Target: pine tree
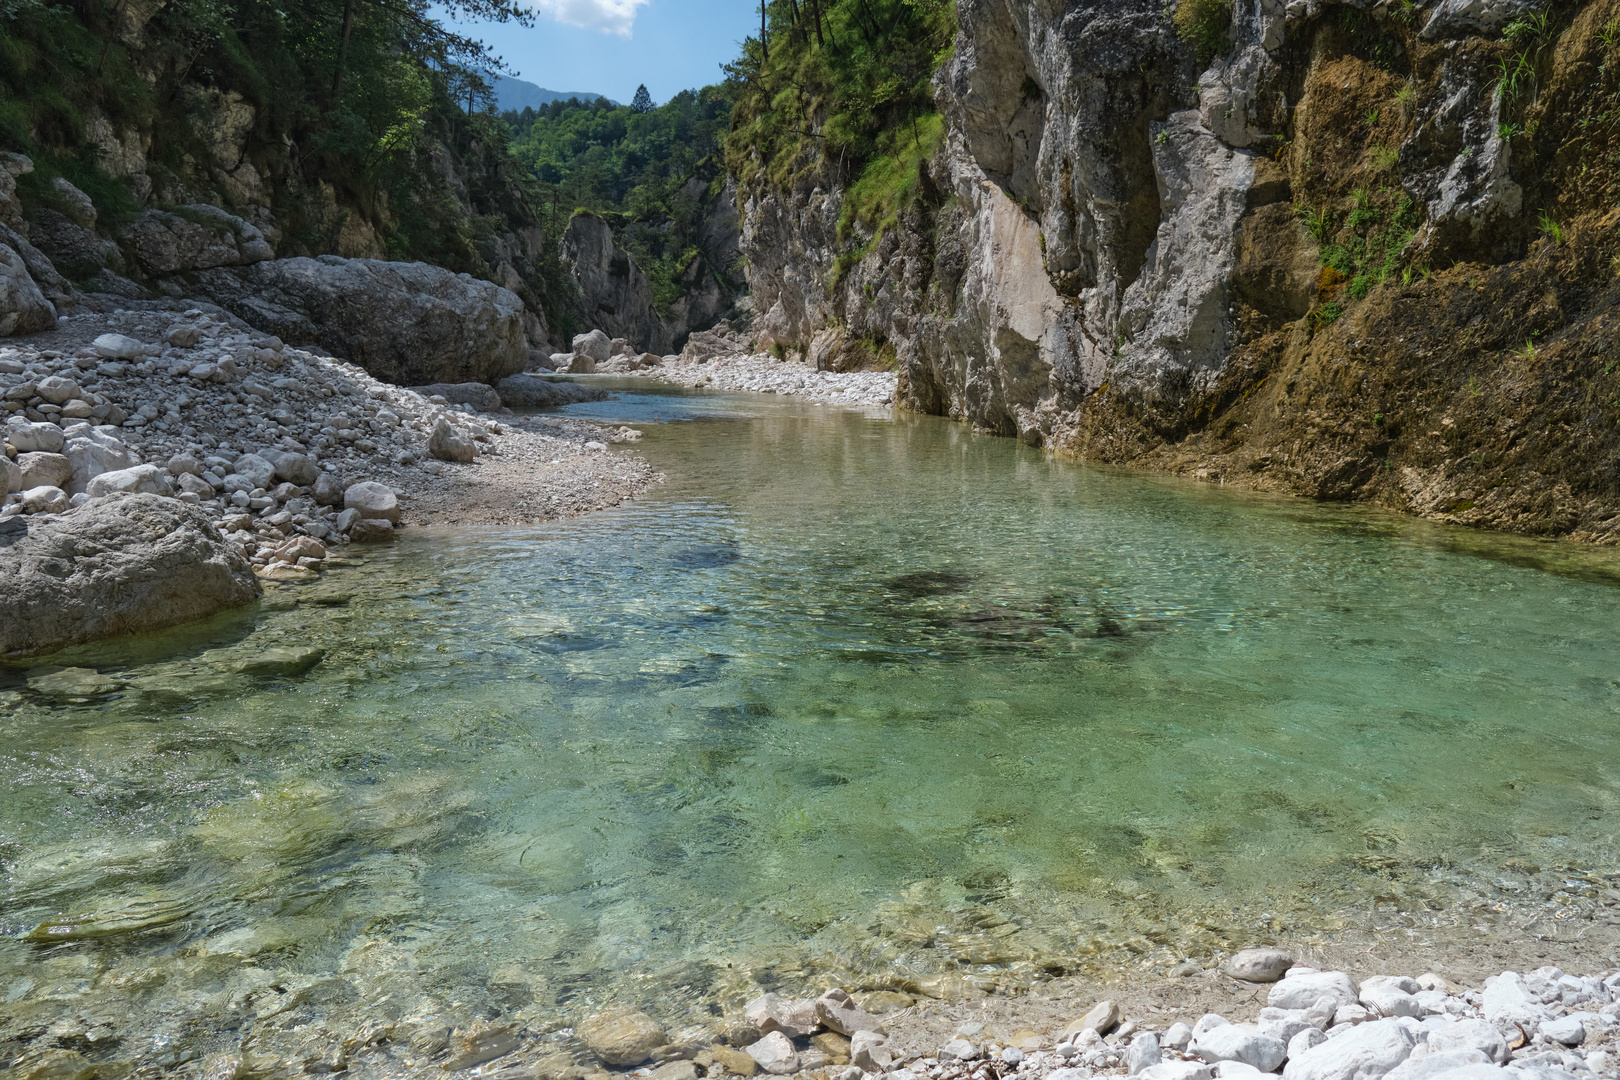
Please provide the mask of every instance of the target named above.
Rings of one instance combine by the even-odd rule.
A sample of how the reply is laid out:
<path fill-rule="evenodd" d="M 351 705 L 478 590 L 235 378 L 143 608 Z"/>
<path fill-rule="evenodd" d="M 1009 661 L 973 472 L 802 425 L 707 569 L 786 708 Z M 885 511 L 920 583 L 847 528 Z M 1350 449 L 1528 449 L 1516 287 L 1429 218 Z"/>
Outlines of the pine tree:
<path fill-rule="evenodd" d="M 650 112 L 654 107 L 647 87 L 642 83 L 637 89 L 630 106 L 630 112 L 638 114 Z"/>

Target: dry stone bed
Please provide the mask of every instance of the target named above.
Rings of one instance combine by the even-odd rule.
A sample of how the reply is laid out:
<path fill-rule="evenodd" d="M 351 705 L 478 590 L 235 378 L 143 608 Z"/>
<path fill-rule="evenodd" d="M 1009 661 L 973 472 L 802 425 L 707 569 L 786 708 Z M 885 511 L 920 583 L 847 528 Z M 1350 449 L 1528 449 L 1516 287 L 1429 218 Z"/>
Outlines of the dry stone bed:
<path fill-rule="evenodd" d="M 388 539 L 406 521 L 538 520 L 596 509 L 632 496 L 658 479 L 640 459 L 601 451 L 637 434 L 577 421 L 517 417 L 490 388 L 427 387 L 428 394 L 380 382 L 355 365 L 253 331 L 220 309 L 197 307 L 67 316 L 56 332 L 0 345 L 0 431 L 5 441 L 0 517 L 61 513 L 114 491 L 168 495 L 199 505 L 262 576 L 294 580 L 314 577 L 333 545 Z M 474 509 L 464 515 L 460 493 L 477 491 Z M 501 506 L 499 516 L 476 507 Z"/>
<path fill-rule="evenodd" d="M 864 407 L 893 406 L 896 397 L 897 375 L 891 372 L 866 371 L 848 372 L 821 371 L 797 360 L 780 360 L 768 354 L 752 352 L 752 341 L 723 323 L 714 330 L 694 333 L 681 353 L 662 356 L 637 352 L 625 339 L 609 339 L 600 329 L 574 337 L 572 353 L 553 354 L 549 360 L 554 369 L 579 374 L 612 374 L 631 375 L 688 387 L 791 395 L 822 404 Z"/>
<path fill-rule="evenodd" d="M 1278 1074 L 1285 1080 L 1573 1080 L 1616 1075 L 1620 974 L 1572 976 L 1550 966 L 1530 973 L 1502 972 L 1476 991 L 1453 986 L 1439 975 L 1369 977 L 1358 983 L 1346 973 L 1296 966 L 1286 952 L 1249 949 L 1228 961 L 1227 974 L 1270 988 L 1257 1017 L 1243 1023 L 1213 1013 L 1160 1026 L 1125 1017 L 1112 1000 L 1097 1001 L 1071 1022 L 1055 1030 L 1005 1030 L 977 1021 L 964 1022 L 940 1045 L 921 1052 L 901 1052 L 917 1038 L 907 1031 L 910 1008 L 886 1017 L 878 1014 L 912 999 L 886 990 L 854 998 L 837 988 L 816 999 L 788 1000 L 769 993 L 750 1002 L 724 1041 L 698 1050 L 660 1043 L 665 1033 L 645 1014 L 613 1010 L 582 1023 L 574 1034 L 606 1066 L 640 1065 L 630 1074 L 650 1080 L 694 1080 L 699 1076 L 770 1074 L 816 1080 L 1080 1080 L 1107 1075 L 1138 1076 L 1146 1080 L 1254 1080 Z"/>

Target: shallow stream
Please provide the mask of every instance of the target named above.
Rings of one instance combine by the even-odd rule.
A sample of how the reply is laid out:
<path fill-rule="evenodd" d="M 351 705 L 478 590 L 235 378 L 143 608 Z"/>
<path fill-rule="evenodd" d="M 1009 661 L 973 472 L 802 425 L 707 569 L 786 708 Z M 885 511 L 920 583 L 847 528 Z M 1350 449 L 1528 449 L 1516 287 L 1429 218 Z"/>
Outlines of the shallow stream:
<path fill-rule="evenodd" d="M 371 1019 L 505 1018 L 552 1030 L 610 998 L 639 1002 L 678 1028 L 701 1024 L 758 989 L 837 981 L 959 997 L 1116 963 L 1166 967 L 1269 935 L 1309 939 L 1376 924 L 1462 943 L 1602 905 L 1615 891 L 1620 800 L 1620 562 L 1612 554 L 1448 530 L 1386 515 L 1075 466 L 938 419 L 828 409 L 745 395 L 654 395 L 636 381 L 620 399 L 566 411 L 641 426 L 639 450 L 669 477 L 641 500 L 579 520 L 526 529 L 414 530 L 314 585 L 278 588 L 259 609 L 196 627 L 52 658 L 89 674 L 0 668 L 0 1049 L 29 1046 L 47 1026 L 61 1045 L 165 1068 L 253 1037 L 277 1048 L 308 1029 L 338 1037 Z M 280 646 L 326 650 L 308 671 L 253 663 Z"/>

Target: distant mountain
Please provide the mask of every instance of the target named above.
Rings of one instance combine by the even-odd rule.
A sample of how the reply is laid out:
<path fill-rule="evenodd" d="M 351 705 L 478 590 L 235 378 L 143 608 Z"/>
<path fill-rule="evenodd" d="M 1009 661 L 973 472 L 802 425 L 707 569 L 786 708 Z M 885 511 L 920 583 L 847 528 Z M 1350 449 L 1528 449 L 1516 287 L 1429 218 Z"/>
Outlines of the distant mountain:
<path fill-rule="evenodd" d="M 593 101 L 602 95 L 592 92 L 570 91 L 553 91 L 523 80 L 497 76 L 494 87 L 498 110 L 503 112 L 509 110 L 520 111 L 526 107 L 538 108 L 553 101 L 575 99 L 585 102 Z"/>

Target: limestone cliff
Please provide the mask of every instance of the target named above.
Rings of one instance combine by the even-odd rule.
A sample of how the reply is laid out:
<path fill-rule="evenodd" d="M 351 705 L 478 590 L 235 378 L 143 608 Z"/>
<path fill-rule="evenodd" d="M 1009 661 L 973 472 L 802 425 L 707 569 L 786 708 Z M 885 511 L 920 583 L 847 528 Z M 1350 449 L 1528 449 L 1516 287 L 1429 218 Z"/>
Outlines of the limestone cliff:
<path fill-rule="evenodd" d="M 1221 32 L 1228 49 L 1202 66 L 1158 0 L 959 0 L 957 45 L 934 85 L 948 130 L 898 228 L 839 237 L 844 189 L 828 175 L 743 192 L 743 247 L 763 340 L 835 368 L 892 356 L 908 404 L 1078 457 L 1172 469 L 1228 482 L 1337 499 L 1357 498 L 1458 522 L 1608 541 L 1620 539 L 1620 353 L 1607 326 L 1616 305 L 1620 214 L 1620 1 L 1598 0 L 1546 9 L 1528 0 L 1376 4 L 1350 0 L 1238 0 Z"/>

